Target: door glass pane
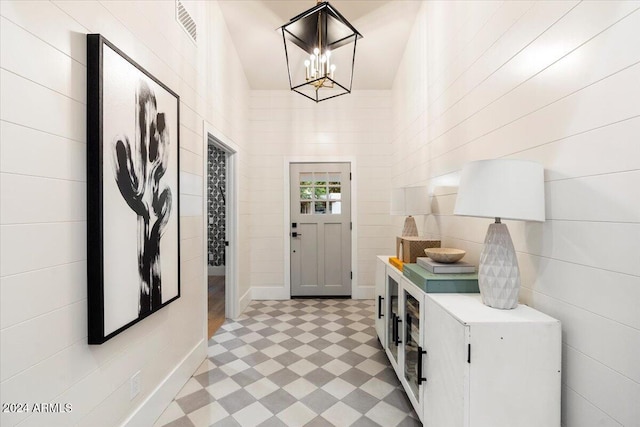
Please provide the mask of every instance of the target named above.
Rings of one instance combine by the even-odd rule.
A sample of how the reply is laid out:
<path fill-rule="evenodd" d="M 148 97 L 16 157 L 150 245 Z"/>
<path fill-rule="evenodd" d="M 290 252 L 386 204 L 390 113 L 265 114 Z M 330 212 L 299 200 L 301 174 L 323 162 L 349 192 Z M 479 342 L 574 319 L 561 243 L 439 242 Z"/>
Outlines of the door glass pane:
<path fill-rule="evenodd" d="M 314 172 L 314 184 L 317 186 L 326 186 L 327 174 L 326 172 L 320 173 L 316 172 L 315 174 Z"/>
<path fill-rule="evenodd" d="M 332 186 L 334 187 L 329 187 L 329 200 L 340 200 L 341 198 L 341 192 L 340 187 Z"/>
<path fill-rule="evenodd" d="M 300 187 L 300 199 L 305 200 L 311 200 L 312 198 L 312 187 Z"/>
<path fill-rule="evenodd" d="M 320 200 L 326 200 L 327 198 L 327 191 L 326 187 L 316 187 L 318 186 L 314 187 L 315 199 Z"/>
<path fill-rule="evenodd" d="M 300 173 L 300 177 L 299 181 L 301 186 L 306 185 L 312 185 L 312 173 Z"/>
<path fill-rule="evenodd" d="M 302 201 L 304 202 L 300 202 L 300 213 L 303 214 L 311 214 L 311 206 L 312 202 Z"/>
<path fill-rule="evenodd" d="M 330 203 L 329 201 L 330 214 L 341 214 L 341 202 L 339 201 L 331 201 Z"/>
<path fill-rule="evenodd" d="M 398 344 L 400 340 L 397 337 L 397 328 L 399 323 L 398 318 L 399 313 L 398 298 L 398 284 L 391 276 L 387 276 L 389 292 L 389 299 L 387 309 L 387 313 L 389 313 L 389 317 L 387 318 L 388 324 L 387 332 L 388 331 L 387 341 L 389 349 L 396 364 L 398 360 Z"/>
<path fill-rule="evenodd" d="M 326 212 L 326 202 L 317 202 L 316 200 L 315 205 L 315 214 L 325 214 Z"/>
<path fill-rule="evenodd" d="M 340 179 L 340 174 L 338 173 L 329 173 L 328 176 L 329 185 L 331 186 L 333 185 L 337 185 L 339 186 L 341 184 Z"/>
<path fill-rule="evenodd" d="M 420 308 L 419 301 L 409 293 L 405 291 L 405 336 L 405 376 L 415 397 L 417 396 L 419 387 L 417 371 L 418 367 L 419 336 Z"/>

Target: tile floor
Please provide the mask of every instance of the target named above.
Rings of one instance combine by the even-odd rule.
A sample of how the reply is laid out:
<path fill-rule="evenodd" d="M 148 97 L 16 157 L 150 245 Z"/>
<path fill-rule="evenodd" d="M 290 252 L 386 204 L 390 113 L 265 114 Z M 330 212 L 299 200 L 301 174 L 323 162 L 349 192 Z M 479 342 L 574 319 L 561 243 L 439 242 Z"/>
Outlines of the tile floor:
<path fill-rule="evenodd" d="M 374 305 L 372 300 L 323 299 L 295 299 L 287 301 L 253 301 L 237 321 L 226 321 L 209 342 L 208 357 L 157 421 L 155 427 L 239 426 L 243 427 L 266 426 L 421 426 L 376 337 L 373 321 Z"/>

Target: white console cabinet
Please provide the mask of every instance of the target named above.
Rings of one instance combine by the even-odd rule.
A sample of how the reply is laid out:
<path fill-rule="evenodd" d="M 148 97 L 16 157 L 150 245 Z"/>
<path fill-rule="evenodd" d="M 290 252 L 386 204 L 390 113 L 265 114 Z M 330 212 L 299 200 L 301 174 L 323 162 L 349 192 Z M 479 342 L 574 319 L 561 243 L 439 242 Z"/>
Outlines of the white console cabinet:
<path fill-rule="evenodd" d="M 388 257 L 379 256 L 377 263 L 376 296 L 376 331 L 390 361 L 418 415 L 426 427 L 560 427 L 561 349 L 561 322 L 522 304 L 512 310 L 501 310 L 482 305 L 479 294 L 427 293 L 413 283 L 388 262 Z"/>
<path fill-rule="evenodd" d="M 561 329 L 559 321 L 522 304 L 512 310 L 499 310 L 483 305 L 478 294 L 427 294 L 425 309 L 425 373 L 424 426 L 432 427 L 558 427 L 560 423 L 561 345 Z"/>

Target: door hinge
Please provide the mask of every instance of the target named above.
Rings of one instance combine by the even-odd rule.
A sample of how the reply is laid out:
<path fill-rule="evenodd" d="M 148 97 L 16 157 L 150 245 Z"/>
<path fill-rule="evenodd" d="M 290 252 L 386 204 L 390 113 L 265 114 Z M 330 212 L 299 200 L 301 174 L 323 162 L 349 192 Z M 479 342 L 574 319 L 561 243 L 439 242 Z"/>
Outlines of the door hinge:
<path fill-rule="evenodd" d="M 350 274 L 350 278 L 352 281 L 353 277 L 353 273 L 351 270 Z"/>
<path fill-rule="evenodd" d="M 471 344 L 468 344 L 468 354 L 467 363 L 470 363 L 471 353 Z"/>
<path fill-rule="evenodd" d="M 350 182 L 352 179 L 352 174 L 350 171 L 349 176 Z"/>
<path fill-rule="evenodd" d="M 350 222 L 350 230 L 352 230 L 353 229 L 352 224 L 352 222 Z"/>

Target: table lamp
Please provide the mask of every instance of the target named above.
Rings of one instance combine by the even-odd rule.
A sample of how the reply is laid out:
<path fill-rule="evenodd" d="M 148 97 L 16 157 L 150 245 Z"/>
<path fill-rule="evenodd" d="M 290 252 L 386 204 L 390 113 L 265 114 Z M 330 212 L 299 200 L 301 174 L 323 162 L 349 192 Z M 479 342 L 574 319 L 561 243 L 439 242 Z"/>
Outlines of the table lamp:
<path fill-rule="evenodd" d="M 391 201 L 391 215 L 400 215 L 407 216 L 402 233 L 402 237 L 413 236 L 418 236 L 418 232 L 415 220 L 412 215 L 426 215 L 431 212 L 428 194 L 428 190 L 426 186 L 421 186 L 417 187 L 408 187 L 396 188 L 392 190 Z"/>
<path fill-rule="evenodd" d="M 502 309 L 512 309 L 517 307 L 520 285 L 520 277 L 516 254 L 507 226 L 500 221 L 504 219 L 544 222 L 545 218 L 544 185 L 544 168 L 539 163 L 523 160 L 496 159 L 470 162 L 463 167 L 454 211 L 455 215 L 496 218 L 489 227 L 480 256 L 478 275 L 478 282 L 483 303 L 491 307 Z"/>

